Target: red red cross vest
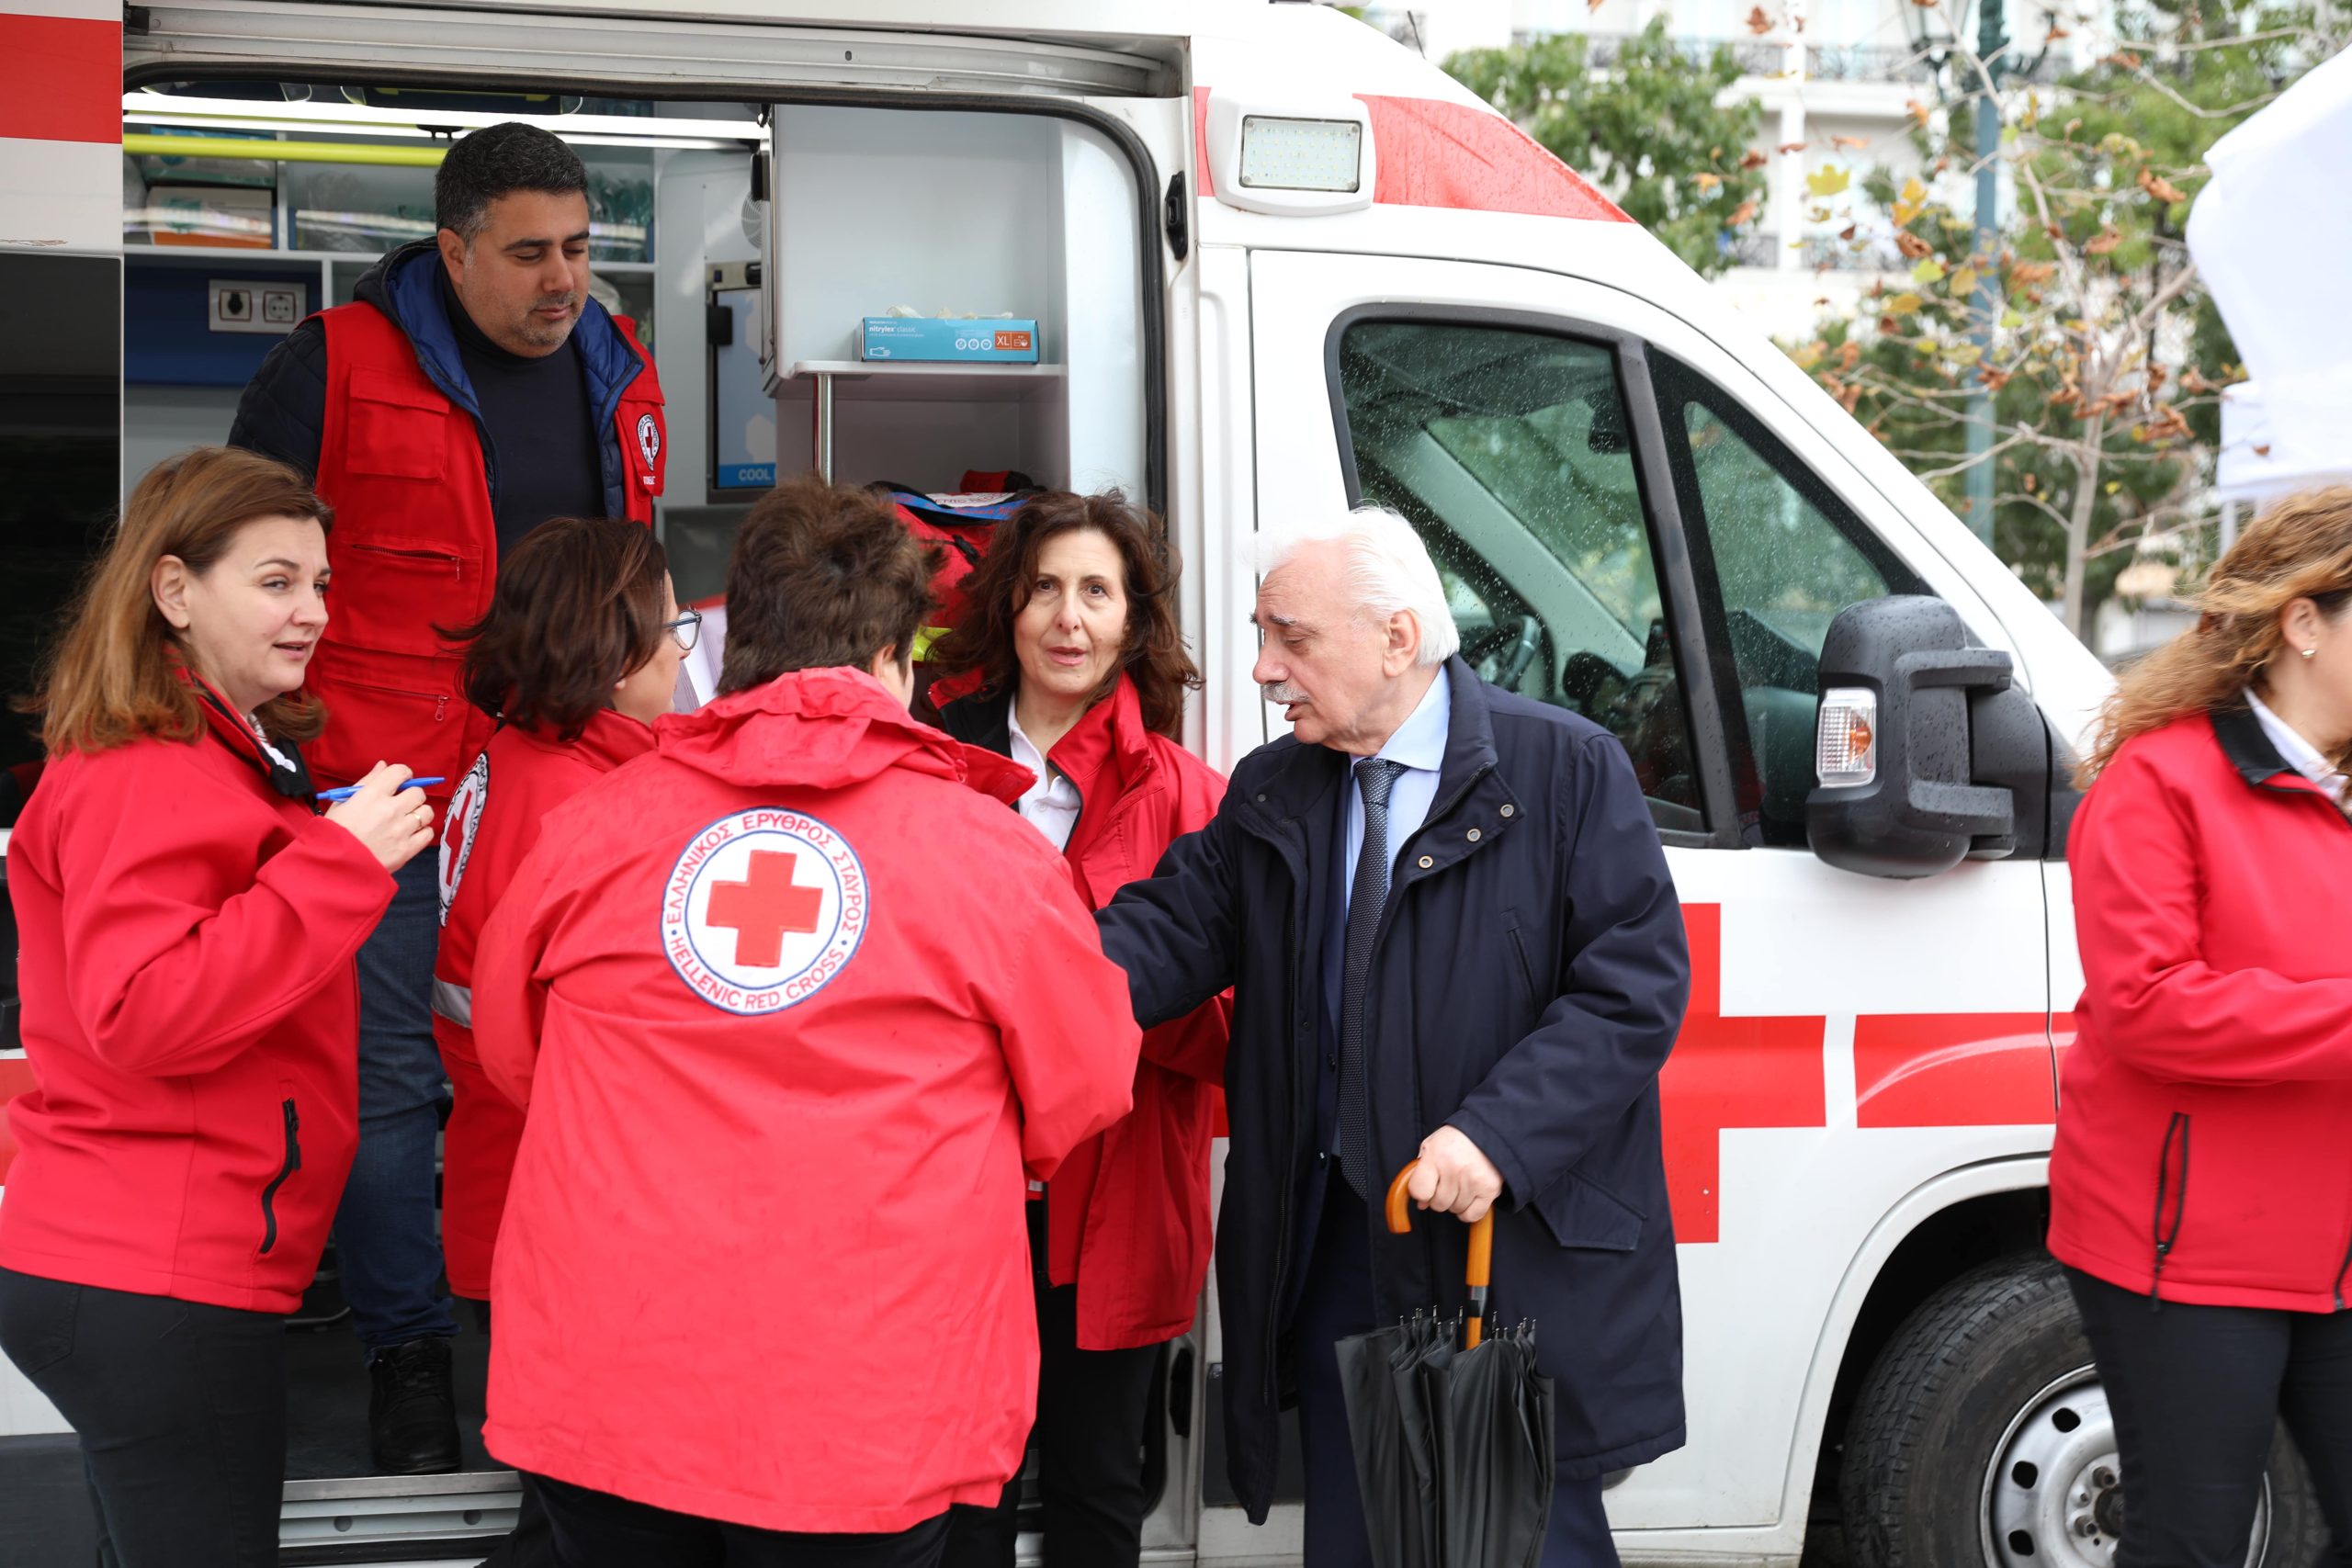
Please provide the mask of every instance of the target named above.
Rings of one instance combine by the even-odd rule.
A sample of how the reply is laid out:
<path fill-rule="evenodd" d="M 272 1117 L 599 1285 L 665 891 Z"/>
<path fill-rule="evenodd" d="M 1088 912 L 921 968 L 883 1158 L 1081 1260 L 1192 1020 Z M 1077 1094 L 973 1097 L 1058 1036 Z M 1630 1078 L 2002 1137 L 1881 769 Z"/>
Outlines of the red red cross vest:
<path fill-rule="evenodd" d="M 405 332 L 372 304 L 354 303 L 323 311 L 328 367 L 324 430 L 315 488 L 335 512 L 328 546 L 333 576 L 329 622 L 311 666 L 306 690 L 329 705 L 328 728 L 304 752 L 322 784 L 350 783 L 381 759 L 448 781 L 427 792 L 441 805 L 487 740 L 492 724 L 462 696 L 459 653 L 436 631 L 474 622 L 489 608 L 497 554 L 495 521 L 477 423 L 428 378 Z M 662 400 L 651 360 L 628 320 L 611 318 L 643 366 L 623 392 L 614 417 L 624 473 L 626 516 L 650 525 L 667 457 Z"/>

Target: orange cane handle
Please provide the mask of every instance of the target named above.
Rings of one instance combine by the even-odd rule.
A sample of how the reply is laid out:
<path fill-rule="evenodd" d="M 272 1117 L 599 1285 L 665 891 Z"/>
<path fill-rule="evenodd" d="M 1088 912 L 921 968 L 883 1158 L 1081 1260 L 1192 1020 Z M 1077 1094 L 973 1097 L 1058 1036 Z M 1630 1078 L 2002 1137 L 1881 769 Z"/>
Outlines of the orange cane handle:
<path fill-rule="evenodd" d="M 1480 1343 L 1492 1262 L 1493 1213 L 1492 1208 L 1470 1227 L 1465 1280 L 1472 1297 L 1465 1334 L 1467 1348 L 1475 1348 Z M 1393 1234 L 1405 1235 L 1410 1230 L 1410 1199 L 1407 1189 L 1419 1162 L 1415 1159 L 1401 1168 L 1389 1185 L 1384 1205 L 1387 1226 Z"/>
<path fill-rule="evenodd" d="M 1385 1199 L 1385 1211 L 1387 1226 L 1392 1234 L 1404 1235 L 1410 1231 L 1410 1201 L 1408 1190 L 1409 1179 L 1418 1167 L 1418 1159 L 1407 1163 L 1397 1173 L 1389 1186 Z"/>

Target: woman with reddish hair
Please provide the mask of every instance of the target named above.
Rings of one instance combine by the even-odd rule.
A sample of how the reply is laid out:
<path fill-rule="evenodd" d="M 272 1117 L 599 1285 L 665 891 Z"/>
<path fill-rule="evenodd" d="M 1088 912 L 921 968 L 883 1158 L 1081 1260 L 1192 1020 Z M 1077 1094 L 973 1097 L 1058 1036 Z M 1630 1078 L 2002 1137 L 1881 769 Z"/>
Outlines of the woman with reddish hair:
<path fill-rule="evenodd" d="M 155 468 L 139 483 L 75 609 L 38 700 L 50 763 L 8 845 L 8 889 L 19 928 L 23 1042 L 38 1086 L 8 1107 L 18 1151 L 0 1209 L 0 1346 L 79 1433 L 104 1562 L 126 1568 L 268 1568 L 276 1563 L 286 1443 L 284 1325 L 316 1269 L 356 1144 L 357 1004 L 354 956 L 390 901 L 393 872 L 431 841 L 432 811 L 403 766 L 377 763 L 347 799 L 321 811 L 297 745 L 318 735 L 326 716 L 297 694 L 326 618 L 328 511 L 291 468 L 242 450 L 199 449 Z"/>
<path fill-rule="evenodd" d="M 1148 875 L 1170 841 L 1207 823 L 1223 794 L 1223 779 L 1178 743 L 1185 694 L 1202 683 L 1178 629 L 1175 564 L 1159 519 L 1113 493 L 1041 493 L 999 526 L 987 556 L 963 584 L 967 613 L 932 649 L 931 667 L 952 687 L 977 684 L 978 691 L 944 707 L 941 724 L 955 738 L 1012 758 L 1035 775 L 1015 808 L 1067 858 L 1081 895 L 1099 909 L 1126 883 Z M 1029 1210 L 1042 1359 L 1036 1427 L 1046 1560 L 1057 1568 L 1130 1568 L 1138 1561 L 1147 1500 L 1142 1459 L 1150 1382 L 1162 1344 L 1190 1329 L 1210 1255 L 1209 1152 L 1229 1016 L 1223 999 L 1145 1034 L 1130 1115 L 1073 1152 Z M 951 1529 L 946 1568 L 1012 1568 L 1019 1477 L 994 1511 L 960 1510 Z"/>
<path fill-rule="evenodd" d="M 2233 1568 L 2244 1562 L 2276 1430 L 2282 1422 L 2300 1450 L 2333 1542 L 2321 1562 L 2352 1561 L 2352 488 L 2285 501 L 2246 530 L 2210 573 L 2199 625 L 2125 671 L 2101 718 L 2068 849 L 2085 987 L 2077 1041 L 2066 1055 L 2052 1169 L 2050 1249 L 2066 1268 L 2115 1423 L 2122 1495 L 2118 1568 Z"/>

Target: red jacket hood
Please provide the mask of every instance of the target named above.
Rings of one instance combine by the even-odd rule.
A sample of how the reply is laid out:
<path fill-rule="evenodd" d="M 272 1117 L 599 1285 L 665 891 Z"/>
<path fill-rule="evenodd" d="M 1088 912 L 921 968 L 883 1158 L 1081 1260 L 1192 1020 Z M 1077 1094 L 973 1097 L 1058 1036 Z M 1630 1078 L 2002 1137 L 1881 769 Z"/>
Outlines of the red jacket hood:
<path fill-rule="evenodd" d="M 666 758 L 737 784 L 782 784 L 832 790 L 871 779 L 895 767 L 955 781 L 1010 805 L 1035 783 L 1029 770 L 918 721 L 871 675 L 846 666 L 791 671 L 760 686 L 718 697 L 691 715 L 663 716 L 655 723 L 655 749 Z"/>

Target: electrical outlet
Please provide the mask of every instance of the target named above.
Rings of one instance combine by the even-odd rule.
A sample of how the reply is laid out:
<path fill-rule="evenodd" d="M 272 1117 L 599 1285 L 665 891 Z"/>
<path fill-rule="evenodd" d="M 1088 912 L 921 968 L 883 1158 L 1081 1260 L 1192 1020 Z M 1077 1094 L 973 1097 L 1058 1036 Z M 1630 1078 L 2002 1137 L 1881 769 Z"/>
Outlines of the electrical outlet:
<path fill-rule="evenodd" d="M 208 327 L 212 332 L 285 335 L 307 314 L 308 286 L 300 282 L 212 280 L 208 283 Z"/>

